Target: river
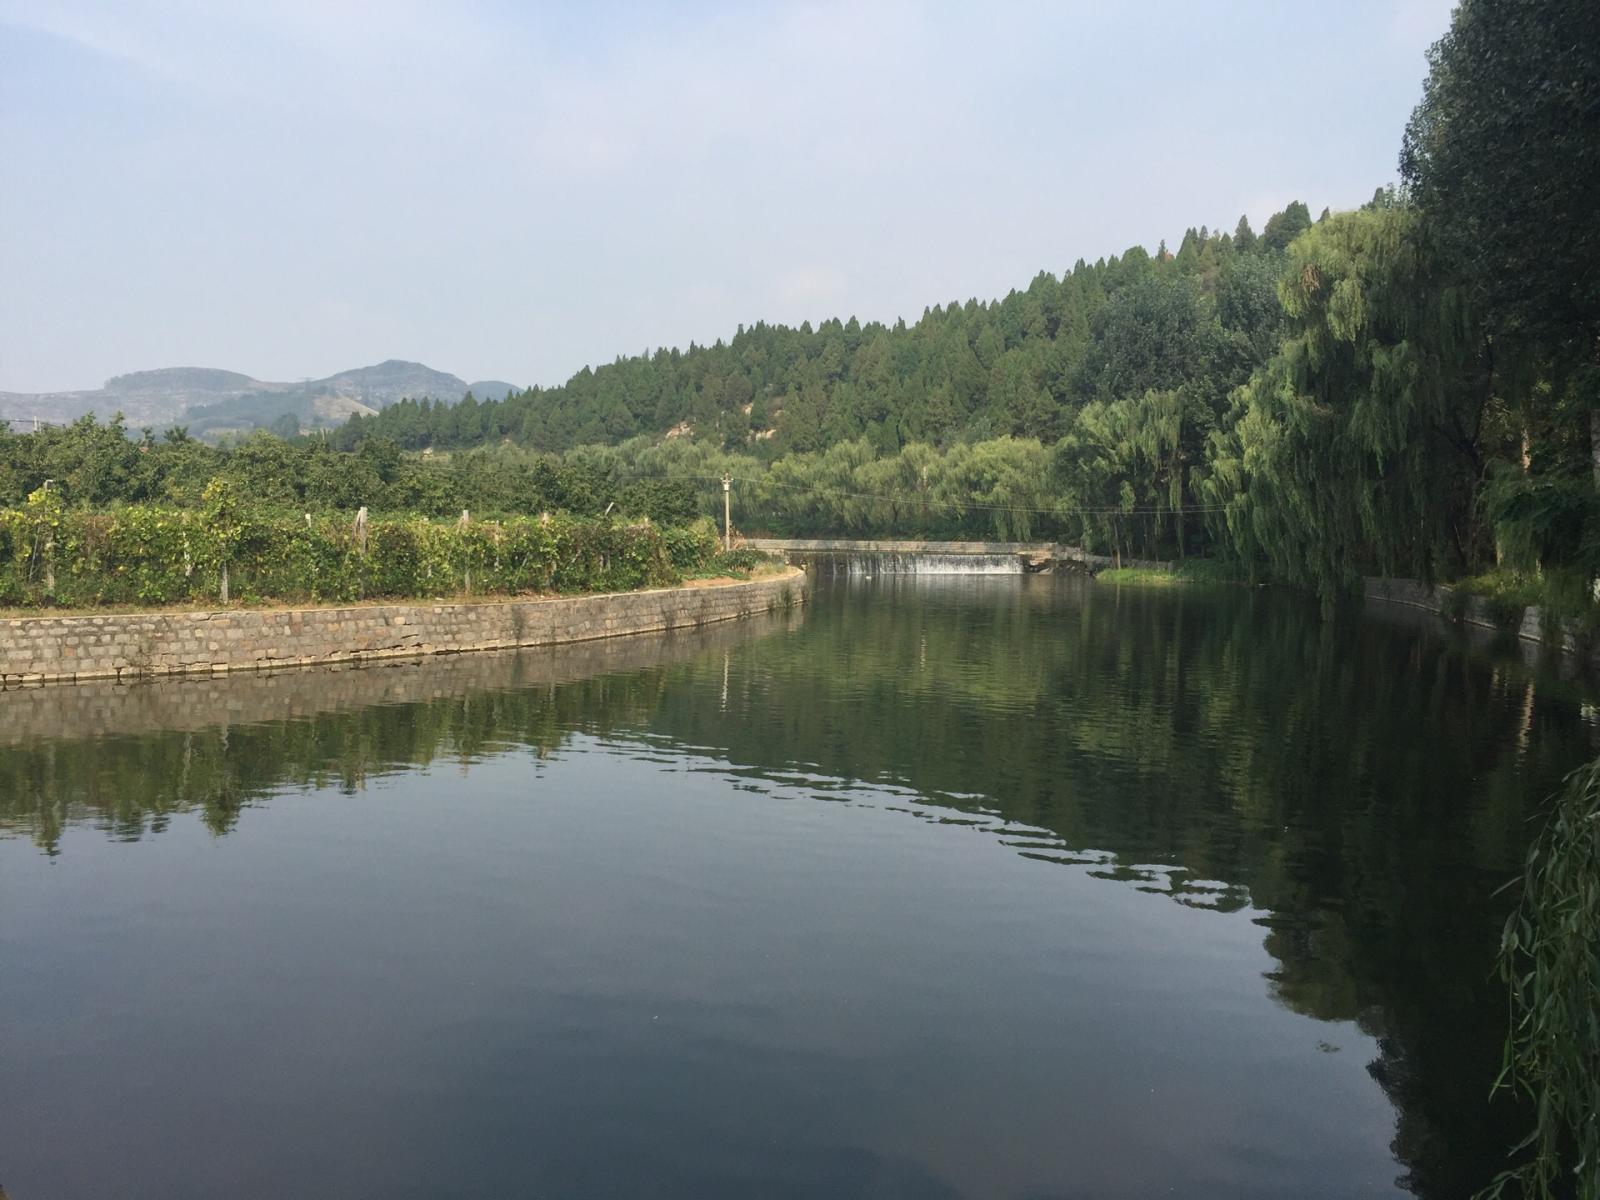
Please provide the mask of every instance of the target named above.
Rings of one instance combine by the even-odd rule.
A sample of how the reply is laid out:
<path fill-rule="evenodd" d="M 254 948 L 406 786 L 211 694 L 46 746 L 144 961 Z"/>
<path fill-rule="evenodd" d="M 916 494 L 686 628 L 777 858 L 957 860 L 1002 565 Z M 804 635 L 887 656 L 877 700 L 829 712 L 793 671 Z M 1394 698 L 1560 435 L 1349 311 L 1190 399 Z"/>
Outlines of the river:
<path fill-rule="evenodd" d="M 1325 622 L 1296 596 L 1237 588 L 1140 592 L 1068 577 L 824 580 L 804 610 L 664 637 L 380 667 L 118 687 L 90 685 L 0 695 L 0 1177 L 11 1200 L 105 1197 L 996 1197 L 1462 1197 L 1488 1180 L 1527 1115 L 1486 1095 L 1498 1065 L 1505 1003 L 1491 972 L 1499 925 L 1539 802 L 1598 745 L 1591 691 L 1552 668 L 1399 609 Z"/>

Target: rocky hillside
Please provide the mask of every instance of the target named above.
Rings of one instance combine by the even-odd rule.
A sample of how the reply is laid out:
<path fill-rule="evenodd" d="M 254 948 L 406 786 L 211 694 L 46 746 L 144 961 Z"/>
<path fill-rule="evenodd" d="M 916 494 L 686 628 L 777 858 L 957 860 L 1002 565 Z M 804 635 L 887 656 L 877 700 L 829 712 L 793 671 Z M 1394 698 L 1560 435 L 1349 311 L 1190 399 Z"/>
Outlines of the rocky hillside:
<path fill-rule="evenodd" d="M 353 413 L 371 414 L 403 398 L 427 398 L 454 403 L 470 389 L 477 398 L 500 398 L 514 388 L 501 380 L 470 383 L 415 362 L 390 360 L 315 380 L 276 383 L 221 369 L 183 367 L 144 371 L 116 376 L 96 390 L 36 394 L 0 392 L 0 417 L 18 431 L 30 428 L 34 421 L 61 425 L 90 412 L 103 420 L 122 412 L 130 428 L 188 425 L 193 435 L 213 437 L 264 427 L 286 429 L 291 422 L 301 430 L 340 425 Z"/>

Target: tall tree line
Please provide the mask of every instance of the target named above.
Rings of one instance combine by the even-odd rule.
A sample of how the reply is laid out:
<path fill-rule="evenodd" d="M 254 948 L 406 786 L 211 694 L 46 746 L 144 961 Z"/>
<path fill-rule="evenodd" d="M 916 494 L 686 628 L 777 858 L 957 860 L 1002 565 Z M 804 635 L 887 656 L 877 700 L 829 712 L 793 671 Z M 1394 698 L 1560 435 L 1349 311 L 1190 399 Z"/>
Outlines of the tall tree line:
<path fill-rule="evenodd" d="M 551 451 L 672 431 L 730 448 L 748 447 L 764 460 L 863 438 L 883 453 L 913 442 L 940 445 L 1006 435 L 1056 440 L 1066 415 L 1087 402 L 1185 386 L 1216 407 L 1274 345 L 1280 317 L 1274 289 L 1289 243 L 1312 222 L 1305 204 L 1295 203 L 1271 219 L 1259 237 L 1242 217 L 1233 233 L 1191 227 L 1176 252 L 1138 248 L 1091 264 L 1080 261 L 1060 277 L 1042 271 L 1027 287 L 991 304 L 972 300 L 933 306 L 912 324 L 832 320 L 796 328 L 760 322 L 710 346 L 658 350 L 581 371 L 560 387 L 528 389 L 499 401 L 403 401 L 373 416 L 354 418 L 334 436 L 333 445 L 349 449 L 371 435 L 387 436 L 406 449 L 469 447 L 503 439 Z"/>

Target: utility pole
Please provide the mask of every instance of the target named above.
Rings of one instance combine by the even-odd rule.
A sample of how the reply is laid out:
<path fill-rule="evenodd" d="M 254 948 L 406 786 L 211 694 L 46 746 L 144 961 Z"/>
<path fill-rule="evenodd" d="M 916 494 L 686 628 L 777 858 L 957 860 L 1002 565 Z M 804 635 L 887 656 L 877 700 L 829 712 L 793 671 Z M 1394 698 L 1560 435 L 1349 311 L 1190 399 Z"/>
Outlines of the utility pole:
<path fill-rule="evenodd" d="M 44 570 L 44 582 L 46 594 L 53 597 L 55 590 L 56 583 L 54 571 L 54 532 L 47 527 L 43 548 Z M 42 486 L 42 492 L 45 497 L 49 496 L 51 485 L 57 482 L 53 479 L 45 479 Z"/>
<path fill-rule="evenodd" d="M 725 551 L 731 551 L 732 547 L 731 512 L 731 475 L 725 474 L 721 480 L 724 492 L 725 526 L 724 547 Z"/>

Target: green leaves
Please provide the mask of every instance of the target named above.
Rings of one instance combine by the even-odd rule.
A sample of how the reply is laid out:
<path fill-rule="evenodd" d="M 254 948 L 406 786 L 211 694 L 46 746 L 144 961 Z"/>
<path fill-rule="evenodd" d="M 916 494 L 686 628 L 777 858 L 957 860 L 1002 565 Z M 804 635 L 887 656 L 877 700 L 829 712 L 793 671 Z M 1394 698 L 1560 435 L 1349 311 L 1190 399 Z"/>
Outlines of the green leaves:
<path fill-rule="evenodd" d="M 1237 393 L 1231 420 L 1209 445 L 1210 467 L 1201 494 L 1219 509 L 1211 526 L 1248 560 L 1266 561 L 1276 577 L 1316 590 L 1327 602 L 1359 587 L 1362 574 L 1433 576 L 1444 566 L 1461 567 L 1457 531 L 1469 522 L 1480 457 L 1473 436 L 1486 395 L 1480 379 L 1483 344 L 1461 333 L 1471 319 L 1450 288 L 1440 282 L 1415 212 L 1397 205 L 1335 215 L 1304 232 L 1290 248 L 1278 291 L 1290 323 L 1278 353 Z"/>
<path fill-rule="evenodd" d="M 1592 266 L 1600 256 L 1600 224 L 1594 220 L 1595 197 L 1600 194 L 1600 19 L 1591 0 L 1462 0 L 1446 36 L 1433 48 L 1423 97 L 1406 129 L 1400 167 L 1419 206 L 1429 214 L 1499 331 L 1537 342 L 1554 355 L 1592 362 L 1600 332 L 1600 283 Z"/>
<path fill-rule="evenodd" d="M 1556 798 L 1545 830 L 1529 850 L 1517 906 L 1505 922 L 1500 951 L 1500 973 L 1508 988 L 1511 1030 L 1497 1087 L 1524 1091 L 1533 1101 L 1536 1125 L 1512 1154 L 1527 1157 L 1499 1176 L 1482 1195 L 1495 1198 L 1514 1188 L 1523 1195 L 1543 1198 L 1570 1195 L 1580 1200 L 1600 1199 L 1600 759 L 1574 772 Z"/>
<path fill-rule="evenodd" d="M 0 510 L 0 604 L 28 607 L 215 603 L 227 577 L 232 595 L 246 600 L 345 601 L 363 598 L 616 591 L 670 583 L 708 563 L 717 550 L 716 536 L 704 521 L 688 529 L 663 530 L 651 523 L 559 516 L 462 523 L 410 518 L 372 519 L 364 552 L 347 515 L 290 515 L 254 510 L 222 479 L 207 486 L 201 512 L 129 505 L 107 513 L 67 510 L 41 494 L 25 509 Z"/>

